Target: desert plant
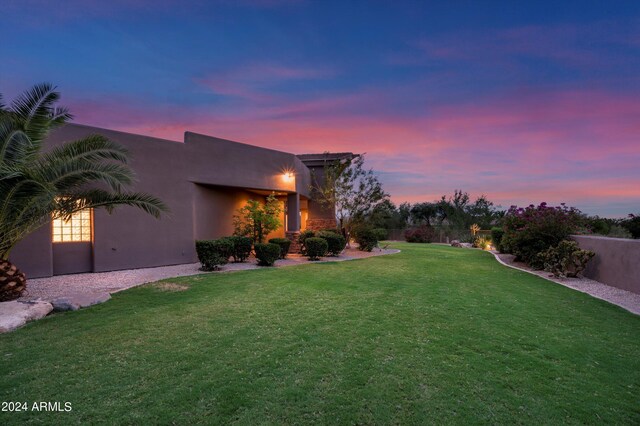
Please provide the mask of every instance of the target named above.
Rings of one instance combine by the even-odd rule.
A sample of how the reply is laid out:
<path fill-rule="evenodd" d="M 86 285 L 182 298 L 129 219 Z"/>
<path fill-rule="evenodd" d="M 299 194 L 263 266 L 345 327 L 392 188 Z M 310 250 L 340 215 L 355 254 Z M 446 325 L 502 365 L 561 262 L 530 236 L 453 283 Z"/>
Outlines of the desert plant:
<path fill-rule="evenodd" d="M 412 243 L 431 243 L 435 237 L 435 233 L 434 228 L 426 224 L 422 224 L 422 225 L 409 228 L 404 232 L 404 236 L 406 241 Z"/>
<path fill-rule="evenodd" d="M 227 264 L 229 258 L 233 252 L 233 243 L 227 239 L 220 239 L 218 240 L 200 240 L 196 241 L 196 252 L 199 260 L 202 266 L 202 269 L 207 271 L 218 270 L 221 265 Z"/>
<path fill-rule="evenodd" d="M 346 239 L 341 235 L 336 232 L 328 231 L 321 231 L 318 233 L 318 237 L 324 239 L 327 243 L 328 247 L 326 252 L 331 256 L 339 256 L 345 248 L 346 244 Z"/>
<path fill-rule="evenodd" d="M 285 259 L 289 251 L 290 245 L 291 247 L 291 242 L 289 239 L 285 238 L 273 238 L 269 240 L 269 243 L 276 244 L 280 247 L 280 259 Z"/>
<path fill-rule="evenodd" d="M 238 209 L 233 217 L 234 229 L 234 235 L 251 237 L 254 243 L 262 243 L 268 234 L 276 230 L 281 227 L 280 215 L 282 211 L 281 203 L 277 199 L 274 194 L 270 194 L 266 199 L 264 204 L 256 200 L 248 200 L 246 205 Z"/>
<path fill-rule="evenodd" d="M 326 255 L 328 248 L 328 244 L 326 240 L 322 238 L 316 237 L 311 237 L 306 240 L 306 251 L 307 255 L 311 261 L 319 260 L 319 258 Z"/>
<path fill-rule="evenodd" d="M 310 238 L 312 238 L 316 236 L 316 232 L 312 230 L 303 230 L 298 237 L 298 241 L 300 246 L 300 253 L 304 255 L 306 255 L 306 240 Z"/>
<path fill-rule="evenodd" d="M 125 191 L 125 187 L 133 183 L 135 173 L 127 166 L 128 154 L 123 147 L 99 135 L 90 135 L 75 141 L 71 141 L 43 152 L 44 142 L 50 131 L 69 121 L 72 117 L 67 109 L 55 106 L 60 96 L 54 86 L 45 83 L 37 85 L 17 97 L 8 107 L 4 106 L 0 94 L 0 301 L 16 299 L 26 286 L 26 277 L 8 260 L 12 248 L 26 236 L 55 219 L 67 219 L 83 209 L 104 208 L 110 213 L 118 205 L 134 206 L 156 217 L 168 209 L 159 199 L 143 193 Z"/>
<path fill-rule="evenodd" d="M 473 241 L 472 244 L 473 247 L 478 248 L 485 250 L 487 250 L 491 247 L 492 243 L 492 241 L 490 237 L 482 236 L 476 236 Z"/>
<path fill-rule="evenodd" d="M 549 248 L 538 255 L 546 271 L 551 272 L 557 277 L 576 277 L 585 269 L 586 265 L 591 258 L 595 256 L 594 251 L 580 249 L 578 245 L 575 241 L 563 240 L 557 246 Z"/>
<path fill-rule="evenodd" d="M 491 235 L 494 247 L 500 252 L 501 252 L 502 254 L 503 250 L 501 243 L 502 239 L 504 235 L 504 231 L 502 228 L 498 227 L 493 227 L 491 230 Z"/>
<path fill-rule="evenodd" d="M 546 203 L 542 203 L 538 206 L 531 205 L 525 208 L 511 207 L 505 216 L 503 221 L 505 232 L 501 240 L 502 248 L 507 252 L 515 255 L 517 260 L 523 261 L 535 269 L 542 269 L 543 265 L 537 254 L 560 243 L 582 227 L 586 217 L 577 209 L 563 205 L 556 207 L 549 207 Z"/>
<path fill-rule="evenodd" d="M 271 243 L 259 243 L 254 246 L 255 253 L 258 260 L 258 265 L 263 266 L 273 266 L 276 261 L 280 258 L 281 253 L 281 249 L 279 245 Z"/>
<path fill-rule="evenodd" d="M 231 236 L 227 237 L 223 237 L 222 239 L 228 241 L 232 244 L 232 250 L 231 255 L 235 263 L 245 262 L 251 254 L 252 246 L 252 242 L 251 238 L 242 236 Z"/>

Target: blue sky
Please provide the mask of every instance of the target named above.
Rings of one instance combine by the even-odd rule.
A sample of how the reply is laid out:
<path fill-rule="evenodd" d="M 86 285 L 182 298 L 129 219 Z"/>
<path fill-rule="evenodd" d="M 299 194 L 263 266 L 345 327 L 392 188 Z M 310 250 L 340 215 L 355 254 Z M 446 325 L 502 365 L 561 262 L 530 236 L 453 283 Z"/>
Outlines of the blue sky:
<path fill-rule="evenodd" d="M 178 140 L 188 130 L 298 153 L 330 150 L 364 152 L 396 202 L 431 200 L 460 188 L 475 196 L 484 194 L 501 205 L 566 202 L 594 215 L 619 216 L 640 211 L 640 2 L 428 2 L 243 0 L 184 2 L 143 0 L 99 2 L 73 0 L 57 2 L 1 0 L 3 13 L 0 17 L 0 51 L 4 65 L 0 72 L 0 90 L 8 99 L 38 81 L 56 83 L 76 117 L 76 122 Z"/>

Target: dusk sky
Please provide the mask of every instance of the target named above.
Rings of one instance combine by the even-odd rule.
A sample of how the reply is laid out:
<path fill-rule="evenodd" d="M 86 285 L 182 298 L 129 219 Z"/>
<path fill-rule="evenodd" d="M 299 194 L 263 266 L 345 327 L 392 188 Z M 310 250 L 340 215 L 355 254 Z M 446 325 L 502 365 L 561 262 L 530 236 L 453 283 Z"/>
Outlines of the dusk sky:
<path fill-rule="evenodd" d="M 87 1 L 0 0 L 0 90 L 7 100 L 39 81 L 56 84 L 79 123 L 181 141 L 186 130 L 300 154 L 327 151 L 367 152 L 367 164 L 376 170 L 394 202 L 431 201 L 458 188 L 477 196 L 482 194 L 503 207 L 543 202 L 573 205 L 590 214 L 617 217 L 640 212 L 640 1 L 534 1 L 528 2 L 444 1 L 302 1 L 272 0 L 171 1 L 131 0 Z"/>

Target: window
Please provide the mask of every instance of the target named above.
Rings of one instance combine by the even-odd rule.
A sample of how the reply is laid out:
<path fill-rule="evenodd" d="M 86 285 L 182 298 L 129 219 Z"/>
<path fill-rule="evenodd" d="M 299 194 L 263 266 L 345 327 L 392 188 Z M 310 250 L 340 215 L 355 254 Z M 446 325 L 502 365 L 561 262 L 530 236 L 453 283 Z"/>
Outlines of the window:
<path fill-rule="evenodd" d="M 70 219 L 65 221 L 61 218 L 55 219 L 52 221 L 53 229 L 53 236 L 52 240 L 54 243 L 73 242 L 91 242 L 92 220 L 92 209 L 85 209 L 73 214 Z"/>

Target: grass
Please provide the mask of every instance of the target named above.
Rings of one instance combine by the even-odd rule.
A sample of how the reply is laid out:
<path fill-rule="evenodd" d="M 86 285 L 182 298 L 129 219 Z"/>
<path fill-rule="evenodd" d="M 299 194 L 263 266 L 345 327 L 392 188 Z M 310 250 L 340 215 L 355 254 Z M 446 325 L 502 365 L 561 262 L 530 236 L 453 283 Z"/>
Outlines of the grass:
<path fill-rule="evenodd" d="M 73 412 L 0 413 L 0 424 L 26 423 L 225 424 L 294 424 L 307 423 L 340 424 L 491 424 L 502 423 L 536 424 L 638 424 L 640 420 L 640 318 L 605 302 L 498 264 L 489 253 L 432 245 L 395 244 L 403 253 L 362 260 L 179 278 L 118 293 L 110 302 L 82 311 L 57 314 L 0 337 L 0 401 L 71 401 Z"/>

